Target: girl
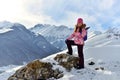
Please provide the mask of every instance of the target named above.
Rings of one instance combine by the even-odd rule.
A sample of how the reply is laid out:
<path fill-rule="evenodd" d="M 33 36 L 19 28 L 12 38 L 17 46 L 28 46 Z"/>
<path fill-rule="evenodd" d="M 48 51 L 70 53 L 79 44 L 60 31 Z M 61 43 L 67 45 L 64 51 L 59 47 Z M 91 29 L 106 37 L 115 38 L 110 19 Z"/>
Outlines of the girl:
<path fill-rule="evenodd" d="M 84 41 L 83 37 L 84 39 L 84 37 L 87 33 L 85 29 L 86 25 L 86 24 L 83 23 L 83 19 L 82 18 L 78 18 L 77 23 L 75 27 L 74 32 L 67 38 L 65 42 L 66 42 L 68 50 L 68 52 L 67 53 L 71 55 L 72 55 L 72 47 L 70 46 L 75 45 L 77 45 L 78 53 L 78 55 L 80 59 L 79 60 L 79 64 L 77 64 L 78 68 L 77 66 L 78 69 L 84 68 L 84 58 L 83 51 Z"/>

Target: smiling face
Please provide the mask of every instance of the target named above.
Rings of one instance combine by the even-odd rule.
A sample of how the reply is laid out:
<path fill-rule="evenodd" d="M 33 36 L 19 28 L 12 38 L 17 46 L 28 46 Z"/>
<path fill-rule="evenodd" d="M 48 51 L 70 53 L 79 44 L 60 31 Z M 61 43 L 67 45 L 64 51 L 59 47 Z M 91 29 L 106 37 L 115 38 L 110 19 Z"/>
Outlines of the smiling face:
<path fill-rule="evenodd" d="M 83 23 L 83 19 L 82 18 L 78 18 L 77 22 L 77 26 L 80 27 L 81 27 Z"/>
<path fill-rule="evenodd" d="M 80 28 L 82 25 L 82 23 L 78 23 L 77 26 L 78 27 Z"/>
<path fill-rule="evenodd" d="M 76 25 L 75 26 L 74 32 L 79 32 L 80 29 L 82 29 L 82 25 L 84 24 L 81 23 L 79 23 Z"/>

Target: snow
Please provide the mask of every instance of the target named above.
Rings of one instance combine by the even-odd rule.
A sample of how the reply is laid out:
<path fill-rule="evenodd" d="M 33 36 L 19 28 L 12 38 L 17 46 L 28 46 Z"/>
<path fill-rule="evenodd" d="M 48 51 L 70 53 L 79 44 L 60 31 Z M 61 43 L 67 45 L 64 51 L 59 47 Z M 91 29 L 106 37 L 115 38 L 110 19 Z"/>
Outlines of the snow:
<path fill-rule="evenodd" d="M 98 47 L 90 48 L 86 49 L 84 53 L 85 53 L 86 58 L 94 57 L 96 59 L 101 59 L 105 61 L 112 61 L 112 60 L 116 61 L 120 61 L 120 53 L 119 55 L 120 51 L 120 46 L 106 46 L 104 47 Z"/>
<path fill-rule="evenodd" d="M 85 69 L 77 70 L 73 68 L 72 71 L 68 72 L 62 67 L 57 65 L 55 66 L 54 67 L 54 68 L 58 68 L 63 71 L 64 71 L 64 77 L 63 77 L 60 79 L 57 80 L 79 80 L 77 79 L 84 80 L 119 80 L 120 78 L 120 67 L 119 69 L 120 65 L 120 61 L 118 61 L 113 59 L 109 61 L 105 61 L 102 59 L 103 60 L 92 58 L 85 58 Z M 52 55 L 43 59 L 43 61 L 47 61 L 53 63 L 53 62 L 55 63 L 54 59 L 53 61 L 53 56 L 54 58 L 56 54 L 55 54 L 53 55 Z M 90 62 L 93 61 L 95 62 L 95 65 L 92 66 L 87 64 Z M 99 68 L 100 67 L 104 67 L 104 70 L 95 70 L 95 68 Z M 58 54 L 66 52 L 67 51 L 62 51 L 64 52 L 56 53 Z M 76 54 L 73 55 L 76 56 Z M 103 58 L 105 58 L 104 55 Z"/>
<path fill-rule="evenodd" d="M 2 28 L 4 29 L 0 29 L 0 34 L 3 33 L 13 30 L 14 29 L 10 29 Z"/>
<path fill-rule="evenodd" d="M 89 32 L 88 30 L 88 38 L 93 38 L 94 36 L 102 34 L 100 31 L 95 31 Z"/>
<path fill-rule="evenodd" d="M 0 77 L 1 80 L 7 80 L 11 75 L 15 73 L 15 71 L 22 67 L 23 65 L 22 66 L 18 65 L 20 66 L 16 65 L 8 65 L 10 66 L 0 67 L 0 72 L 2 71 L 2 73 L 0 73 Z"/>
<path fill-rule="evenodd" d="M 120 51 L 117 52 L 116 50 L 117 53 L 115 53 L 112 55 L 111 49 L 115 50 L 114 49 L 118 50 L 116 49 L 120 48 L 118 46 L 113 49 L 113 47 L 106 47 L 106 48 L 105 52 L 106 51 L 108 50 L 108 52 L 105 53 L 107 54 L 104 54 L 101 52 L 102 50 L 100 50 L 105 48 L 102 48 L 98 47 L 87 49 L 85 50 L 85 69 L 77 70 L 73 68 L 70 72 L 68 72 L 62 67 L 58 65 L 54 65 L 53 67 L 54 69 L 58 68 L 64 72 L 64 77 L 63 77 L 57 80 L 79 80 L 77 79 L 84 80 L 119 80 L 120 78 L 120 59 L 119 61 L 120 57 L 119 59 L 120 54 L 119 53 Z M 16 68 L 18 69 L 19 68 L 17 65 L 17 67 L 6 71 L 4 73 L 0 74 L 0 78 L 3 80 L 7 80 L 7 78 L 13 74 L 15 72 Z M 58 64 L 57 63 L 53 58 L 58 54 L 65 53 L 66 51 L 67 50 L 54 54 L 42 59 L 42 61 L 53 63 L 54 63 Z M 95 65 L 88 65 L 89 61 L 90 63 L 91 61 L 95 62 Z M 104 67 L 104 70 L 95 70 L 95 68 L 101 68 L 99 67 Z M 76 56 L 78 54 L 76 54 L 77 52 L 75 50 L 76 47 L 73 47 L 73 48 L 76 53 L 72 55 Z M 95 53 L 95 52 L 99 52 L 100 53 Z M 90 53 L 86 53 L 87 51 Z M 90 54 L 92 53 L 94 52 L 94 54 Z M 89 54 L 89 56 L 87 55 L 86 54 Z M 104 51 L 104 50 L 103 51 L 104 52 Z"/>
<path fill-rule="evenodd" d="M 53 67 L 54 69 L 59 68 L 62 72 L 63 70 L 64 76 L 61 78 L 57 80 L 120 80 L 120 38 L 116 39 L 116 36 L 114 35 L 110 35 L 113 37 L 106 37 L 109 35 L 114 31 L 109 30 L 109 34 L 108 32 L 99 34 L 91 33 L 92 37 L 89 38 L 86 42 L 84 49 L 85 64 L 85 68 L 83 69 L 78 70 L 73 68 L 70 72 L 66 71 L 62 66 L 58 65 L 53 65 Z M 10 67 L 9 71 L 8 69 L 0 74 L 0 79 L 3 80 L 7 80 L 7 78 L 15 72 L 15 70 L 19 68 L 20 67 L 16 66 L 17 67 L 12 69 Z M 44 58 L 40 60 L 47 62 L 45 61 L 52 63 L 57 63 L 53 58 L 58 54 L 64 53 L 68 51 L 66 50 L 63 51 L 55 54 L 53 54 L 45 58 Z M 74 54 L 72 55 L 77 56 L 77 50 L 76 46 L 73 46 L 73 50 Z M 93 65 L 88 65 L 91 61 L 95 62 L 95 64 Z M 1 71 L 4 70 L 4 68 L 1 68 Z M 98 70 L 94 70 L 97 68 L 98 68 Z M 103 68 L 104 68 L 104 70 L 100 69 Z M 113 32 L 112 34 L 114 34 Z"/>
<path fill-rule="evenodd" d="M 13 26 L 13 23 L 12 23 L 8 21 L 4 21 L 0 22 L 0 28 L 9 28 Z"/>
<path fill-rule="evenodd" d="M 106 33 L 102 33 L 102 34 L 97 32 L 93 32 L 92 31 L 91 36 L 88 41 L 87 40 L 84 48 L 85 65 L 85 69 L 78 70 L 74 69 L 73 68 L 71 72 L 68 72 L 63 69 L 59 69 L 62 70 L 63 70 L 65 75 L 64 76 L 63 78 L 59 79 L 60 80 L 80 80 L 78 79 L 83 80 L 119 80 L 120 78 L 120 53 L 119 55 L 120 51 L 120 39 L 116 39 L 115 36 L 112 35 L 112 38 L 110 38 L 106 37 L 110 34 Z M 46 58 L 45 57 L 46 61 L 48 60 L 52 62 L 53 62 L 52 57 L 56 56 L 55 55 L 51 55 L 53 56 L 50 56 Z M 77 49 L 75 45 L 73 48 L 73 52 L 76 53 L 72 55 L 77 56 Z M 91 62 L 91 61 L 95 62 L 95 65 L 92 66 L 87 64 L 90 62 Z M 102 67 L 104 68 L 104 70 L 98 69 L 100 70 L 95 70 L 95 68 L 99 68 Z M 62 51 L 64 52 L 60 52 L 63 53 L 67 51 Z"/>

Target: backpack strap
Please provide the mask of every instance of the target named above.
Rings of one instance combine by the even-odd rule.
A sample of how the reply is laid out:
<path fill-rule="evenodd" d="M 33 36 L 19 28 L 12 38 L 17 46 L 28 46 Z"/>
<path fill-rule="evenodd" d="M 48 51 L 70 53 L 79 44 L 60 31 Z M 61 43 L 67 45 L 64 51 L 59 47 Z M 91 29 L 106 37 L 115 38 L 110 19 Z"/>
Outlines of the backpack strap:
<path fill-rule="evenodd" d="M 87 30 L 91 27 L 87 27 L 85 29 Z"/>

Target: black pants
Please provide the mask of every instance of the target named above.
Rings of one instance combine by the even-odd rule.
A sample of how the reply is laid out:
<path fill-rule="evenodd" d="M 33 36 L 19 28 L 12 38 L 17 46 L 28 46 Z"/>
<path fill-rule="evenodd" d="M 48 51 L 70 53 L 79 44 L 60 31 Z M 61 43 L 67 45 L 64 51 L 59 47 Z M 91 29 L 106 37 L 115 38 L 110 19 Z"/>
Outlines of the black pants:
<path fill-rule="evenodd" d="M 84 68 L 84 60 L 83 49 L 83 45 L 81 45 L 75 44 L 73 40 L 68 40 L 64 41 L 66 42 L 68 50 L 68 54 L 72 55 L 73 51 L 72 49 L 72 45 L 76 45 L 78 50 L 78 55 L 80 59 L 79 62 L 79 66 L 82 68 Z"/>

